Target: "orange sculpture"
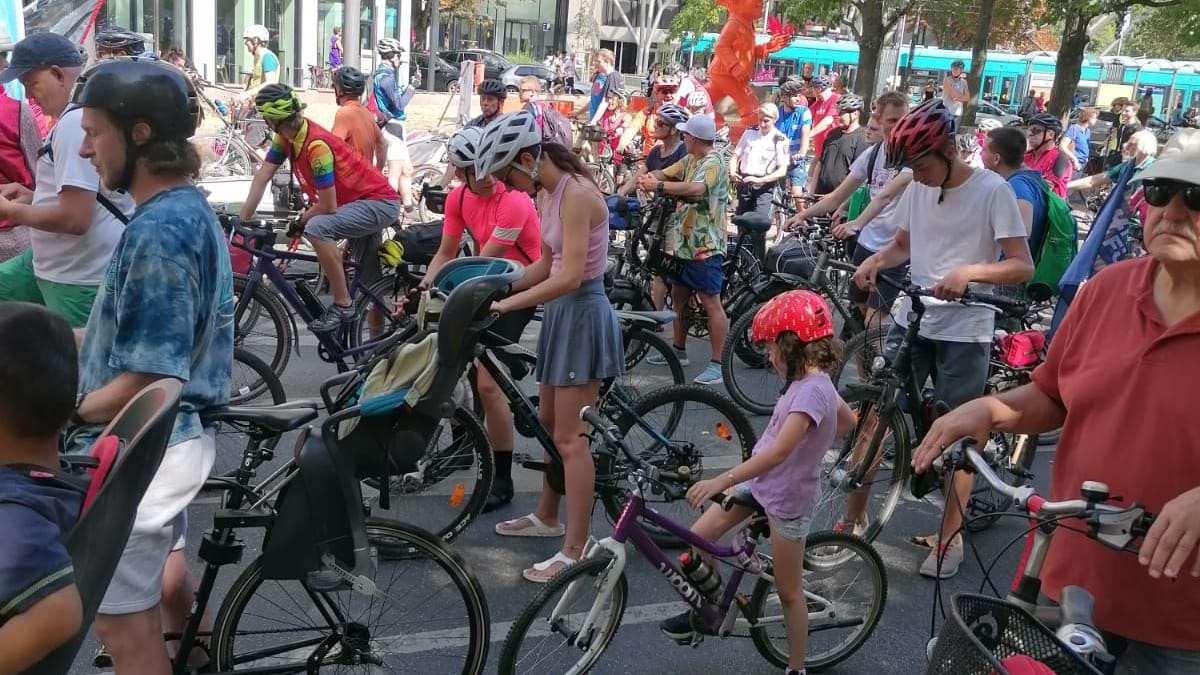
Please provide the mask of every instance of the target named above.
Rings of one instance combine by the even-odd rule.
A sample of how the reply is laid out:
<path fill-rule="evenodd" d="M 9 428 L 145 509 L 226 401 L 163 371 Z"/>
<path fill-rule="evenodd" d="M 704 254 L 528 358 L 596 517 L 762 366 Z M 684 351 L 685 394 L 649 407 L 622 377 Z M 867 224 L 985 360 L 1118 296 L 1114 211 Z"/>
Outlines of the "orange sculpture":
<path fill-rule="evenodd" d="M 726 96 L 731 97 L 737 107 L 740 125 L 746 127 L 758 125 L 758 101 L 750 86 L 754 71 L 755 61 L 781 49 L 792 41 L 791 27 L 773 35 L 766 44 L 756 45 L 755 21 L 763 16 L 763 0 L 718 0 L 728 11 L 728 21 L 719 36 L 714 47 L 714 57 L 708 68 L 709 81 L 706 87 L 714 107 Z"/>

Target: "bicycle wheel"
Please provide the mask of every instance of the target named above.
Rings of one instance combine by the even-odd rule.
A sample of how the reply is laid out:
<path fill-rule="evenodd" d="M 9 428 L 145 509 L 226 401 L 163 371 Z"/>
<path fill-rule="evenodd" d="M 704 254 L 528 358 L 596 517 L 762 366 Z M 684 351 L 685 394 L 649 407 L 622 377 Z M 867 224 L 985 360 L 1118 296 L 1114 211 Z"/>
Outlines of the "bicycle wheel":
<path fill-rule="evenodd" d="M 234 302 L 243 307 L 241 312 L 235 311 L 235 347 L 241 347 L 266 362 L 274 373 L 281 378 L 290 358 L 295 339 L 292 328 L 291 317 L 280 296 L 260 281 L 254 288 L 250 298 L 243 303 L 242 297 L 249 282 L 245 276 L 235 274 L 233 281 Z"/>
<path fill-rule="evenodd" d="M 663 479 L 664 488 L 646 497 L 656 508 L 677 522 L 686 524 L 694 521 L 699 514 L 685 503 L 683 496 L 690 482 L 717 475 L 749 458 L 757 437 L 747 417 L 731 400 L 707 386 L 687 384 L 660 389 L 616 410 L 605 410 L 612 416 L 631 450 L 648 463 L 666 472 L 676 472 L 686 466 L 690 474 L 689 481 L 679 485 Z M 615 523 L 624 507 L 630 486 L 627 481 L 631 468 L 624 457 L 617 457 L 608 451 L 597 454 L 596 485 L 608 519 Z M 683 544 L 676 536 L 647 522 L 642 522 L 643 527 L 661 547 L 676 547 Z"/>
<path fill-rule="evenodd" d="M 751 369 L 761 369 L 768 366 L 766 348 L 755 344 L 751 338 L 752 318 L 743 324 L 745 329 L 738 333 L 730 332 L 726 340 L 726 345 L 723 349 L 722 360 L 723 368 L 726 360 L 725 354 L 732 344 L 733 353 L 744 366 Z M 764 303 L 754 303 L 747 313 L 752 316 L 756 314 Z M 730 359 L 730 369 L 737 365 Z"/>
<path fill-rule="evenodd" d="M 871 635 L 880 620 L 887 596 L 887 579 L 882 560 L 873 547 L 858 537 L 846 533 L 818 532 L 807 537 L 803 568 L 804 594 L 808 611 L 808 636 L 805 666 L 811 673 L 834 666 L 853 655 Z M 756 583 L 750 602 L 748 614 L 756 623 L 749 628 L 752 639 L 758 652 L 776 667 L 788 667 L 787 631 L 784 625 L 782 608 L 771 577 L 763 576 Z M 835 566 L 826 563 L 832 556 L 824 552 L 834 550 L 839 561 Z"/>
<path fill-rule="evenodd" d="M 370 596 L 353 591 L 317 592 L 298 580 L 265 579 L 259 558 L 252 562 L 235 580 L 217 613 L 212 635 L 211 654 L 218 672 L 269 667 L 275 672 L 309 673 L 307 661 L 313 659 L 312 665 L 338 673 L 356 670 L 355 665 L 373 671 L 477 674 L 483 671 L 490 639 L 489 613 L 483 589 L 458 555 L 430 533 L 404 523 L 369 518 L 365 528 L 373 550 L 402 549 L 405 554 L 392 561 L 380 558 L 375 578 L 379 593 Z M 440 602 L 441 606 L 425 612 L 408 604 Z M 390 609 L 391 618 L 382 617 Z"/>
<path fill-rule="evenodd" d="M 745 410 L 758 415 L 767 415 L 772 412 L 780 392 L 784 386 L 784 380 L 775 369 L 767 363 L 764 351 L 760 365 L 755 366 L 747 363 L 744 367 L 735 363 L 736 346 L 739 340 L 747 340 L 751 330 L 755 312 L 747 312 L 738 318 L 731 328 L 723 349 L 721 358 L 722 372 L 725 388 L 734 401 Z"/>
<path fill-rule="evenodd" d="M 883 355 L 890 326 L 880 325 L 871 325 L 866 331 L 856 334 L 846 342 L 842 359 L 836 368 L 831 378 L 836 388 L 840 391 L 848 384 L 856 382 L 866 382 L 869 378 L 868 373 L 876 357 Z"/>
<path fill-rule="evenodd" d="M 368 292 L 359 294 L 355 301 L 355 315 L 347 329 L 346 340 L 350 348 L 360 347 L 370 341 L 387 337 L 412 323 L 412 318 L 400 313 L 408 299 L 409 286 L 405 279 L 392 272 L 373 282 L 368 287 Z M 381 300 L 387 309 L 380 308 L 372 298 Z"/>
<path fill-rule="evenodd" d="M 414 202 L 417 206 L 417 215 L 419 223 L 427 223 L 441 216 L 428 210 L 425 200 L 421 198 L 421 189 L 423 185 L 434 187 L 440 183 L 445 172 L 445 167 L 429 164 L 414 168 L 410 183 Z"/>
<path fill-rule="evenodd" d="M 991 432 L 988 446 L 994 461 L 989 463 L 999 478 L 1009 485 L 1018 486 L 1026 482 L 1038 442 L 1038 435 L 1010 434 Z M 984 479 L 976 474 L 971 495 L 966 506 L 964 528 L 971 532 L 979 532 L 991 528 L 1009 508 L 1012 502 L 1011 498 L 994 491 Z"/>
<path fill-rule="evenodd" d="M 610 195 L 616 192 L 615 178 L 603 163 L 587 163 L 586 166 L 591 172 L 593 178 L 600 189 L 603 195 Z"/>
<path fill-rule="evenodd" d="M 626 576 L 622 573 L 614 583 L 607 604 L 596 606 L 601 600 L 597 592 L 608 577 L 611 558 L 598 557 L 582 561 L 563 570 L 542 587 L 513 623 L 503 645 L 499 660 L 499 675 L 544 673 L 548 675 L 583 675 L 591 670 L 618 630 L 626 605 L 628 592 Z M 592 631 L 585 635 L 579 634 L 583 621 L 594 612 Z"/>
<path fill-rule="evenodd" d="M 685 384 L 685 374 L 679 357 L 671 345 L 660 336 L 640 328 L 630 328 L 621 332 L 625 347 L 625 374 L 621 376 L 619 381 L 631 400 L 635 400 L 642 395 L 662 387 Z M 666 365 L 656 365 L 644 362 L 649 354 L 658 354 Z"/>
<path fill-rule="evenodd" d="M 286 402 L 286 395 L 281 381 L 266 362 L 245 349 L 238 347 L 234 349 L 234 358 L 231 393 L 228 405 L 232 406 L 245 405 L 259 398 L 264 394 L 269 394 L 272 406 Z"/>
<path fill-rule="evenodd" d="M 867 523 L 855 527 L 855 532 L 868 542 L 873 541 L 890 518 L 901 496 L 908 476 L 911 446 L 906 421 L 897 408 L 886 421 L 877 416 L 878 400 L 871 396 L 850 396 L 846 402 L 856 411 L 859 421 L 840 449 L 826 453 L 821 470 L 822 494 L 813 512 L 812 530 L 833 530 L 846 519 L 847 509 L 853 506 L 864 515 Z M 855 491 L 848 491 L 848 477 L 862 473 L 861 485 Z"/>
<path fill-rule="evenodd" d="M 464 531 L 481 513 L 494 480 L 494 459 L 487 433 L 480 419 L 468 409 L 458 406 L 450 420 L 443 420 L 415 470 L 404 475 L 391 477 L 389 485 L 391 501 L 389 510 L 385 511 L 378 507 L 376 495 L 368 498 L 380 516 L 415 525 L 433 533 L 447 542 L 451 542 Z M 363 484 L 378 491 L 378 479 L 366 479 Z"/>

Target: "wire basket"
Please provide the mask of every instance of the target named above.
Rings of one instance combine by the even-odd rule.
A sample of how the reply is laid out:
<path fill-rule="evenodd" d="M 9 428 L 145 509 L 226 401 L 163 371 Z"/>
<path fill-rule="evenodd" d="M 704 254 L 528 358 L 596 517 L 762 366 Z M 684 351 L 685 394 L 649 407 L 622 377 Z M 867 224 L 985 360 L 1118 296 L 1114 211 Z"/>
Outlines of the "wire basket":
<path fill-rule="evenodd" d="M 605 137 L 605 133 L 601 128 L 596 126 L 587 125 L 581 128 L 581 134 L 583 139 L 587 141 L 594 142 L 604 141 Z"/>
<path fill-rule="evenodd" d="M 1050 668 L 1059 675 L 1101 675 L 1100 671 L 1092 667 L 1062 644 L 1053 632 L 1024 610 L 1001 599 L 980 595 L 959 593 L 952 597 L 951 616 L 943 625 L 929 659 L 926 675 L 1010 675 L 1002 663 L 1005 658 L 1024 655 L 1032 658 Z"/>

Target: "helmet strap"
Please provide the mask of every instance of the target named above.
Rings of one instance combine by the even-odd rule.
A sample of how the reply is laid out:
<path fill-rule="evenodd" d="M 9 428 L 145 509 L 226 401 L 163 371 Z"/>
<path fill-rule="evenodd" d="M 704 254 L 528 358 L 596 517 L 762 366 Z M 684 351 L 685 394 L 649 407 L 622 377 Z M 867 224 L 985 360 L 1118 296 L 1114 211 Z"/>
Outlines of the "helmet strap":
<path fill-rule="evenodd" d="M 944 200 L 946 185 L 950 180 L 953 167 L 953 162 L 943 153 L 939 153 L 939 155 L 943 160 L 946 166 L 946 175 L 939 189 L 938 205 L 942 204 Z"/>
<path fill-rule="evenodd" d="M 138 146 L 133 139 L 131 126 L 126 126 L 123 130 L 126 145 L 125 152 L 125 161 L 121 176 L 116 186 L 112 186 L 117 190 L 127 192 L 130 188 L 134 179 L 136 170 L 136 166 L 139 155 Z"/>
<path fill-rule="evenodd" d="M 532 169 L 528 169 L 519 161 L 514 161 L 513 166 L 516 169 L 527 175 L 535 185 L 535 192 L 537 186 L 542 150 L 539 145 L 534 153 L 534 164 Z"/>

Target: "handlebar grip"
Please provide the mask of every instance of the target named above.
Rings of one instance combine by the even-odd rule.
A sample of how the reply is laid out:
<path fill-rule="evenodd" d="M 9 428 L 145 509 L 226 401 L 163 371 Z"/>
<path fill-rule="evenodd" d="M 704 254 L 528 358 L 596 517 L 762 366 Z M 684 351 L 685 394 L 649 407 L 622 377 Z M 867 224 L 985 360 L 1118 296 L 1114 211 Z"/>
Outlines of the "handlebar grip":
<path fill-rule="evenodd" d="M 1093 626 L 1093 615 L 1095 602 L 1092 594 L 1084 588 L 1077 586 L 1064 586 L 1061 591 L 1060 599 L 1061 615 L 1061 622 L 1063 626 L 1075 625 L 1088 626 Z"/>

